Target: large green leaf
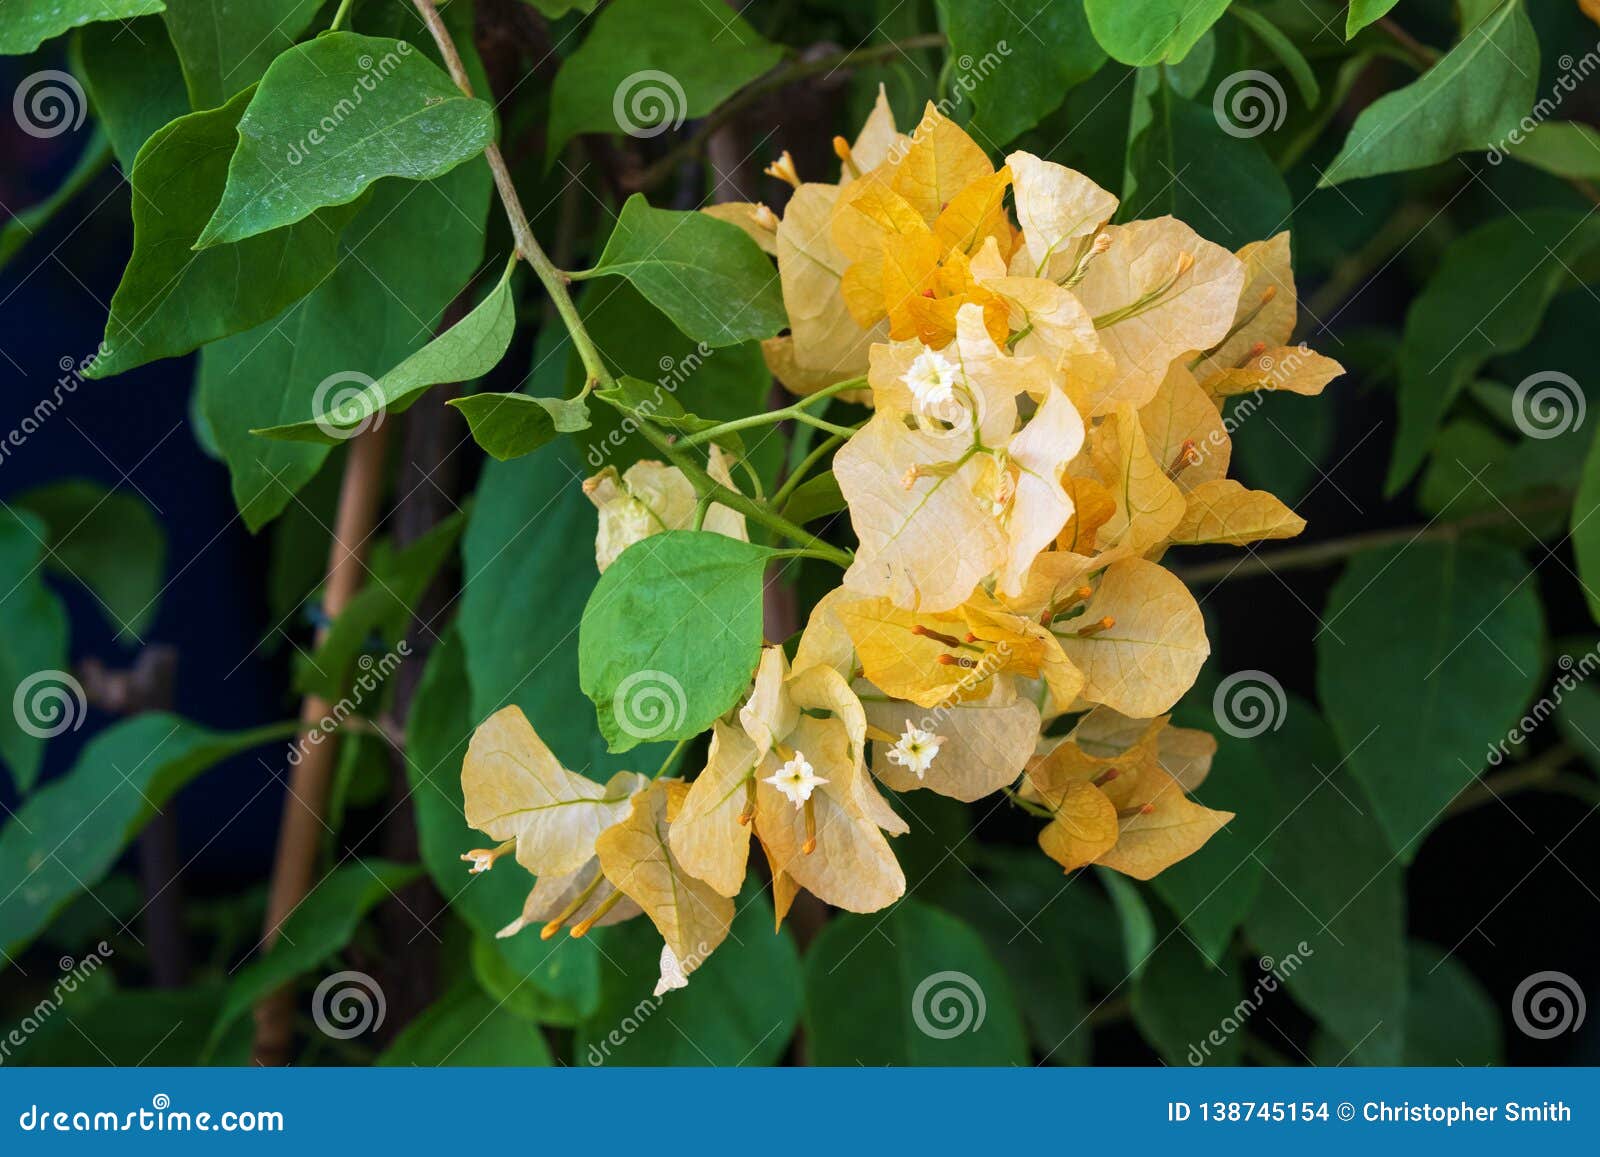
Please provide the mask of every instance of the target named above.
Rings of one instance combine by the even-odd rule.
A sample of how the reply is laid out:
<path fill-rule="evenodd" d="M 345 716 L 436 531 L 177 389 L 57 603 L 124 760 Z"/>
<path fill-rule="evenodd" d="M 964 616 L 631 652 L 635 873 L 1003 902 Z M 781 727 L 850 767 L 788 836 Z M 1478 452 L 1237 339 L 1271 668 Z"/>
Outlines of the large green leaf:
<path fill-rule="evenodd" d="M 261 999 L 341 951 L 349 943 L 366 912 L 420 875 L 419 867 L 378 860 L 354 860 L 336 868 L 319 881 L 284 922 L 271 948 L 234 974 L 212 1032 L 212 1043 L 218 1041 L 229 1026 Z M 356 1026 L 346 1020 L 353 1012 L 373 1030 L 383 1021 L 384 997 L 375 979 L 362 973 L 355 973 L 339 978 L 313 1006 L 313 1015 L 331 1024 L 344 1034 Z"/>
<path fill-rule="evenodd" d="M 441 894 L 449 899 L 451 908 L 477 934 L 475 954 L 484 949 L 501 957 L 501 967 L 493 972 L 509 978 L 508 988 L 518 994 L 506 1005 L 518 1012 L 527 1011 L 542 1021 L 571 1025 L 594 1012 L 599 1000 L 598 954 L 594 939 L 562 937 L 544 942 L 532 929 L 502 940 L 494 934 L 517 918 L 534 880 L 516 864 L 505 860 L 494 872 L 470 874 L 461 854 L 484 843 L 485 837 L 466 825 L 460 767 L 474 726 L 464 648 L 456 631 L 445 634 L 430 656 L 407 723 L 406 764 L 423 862 Z M 480 963 L 479 975 L 492 971 Z"/>
<path fill-rule="evenodd" d="M 626 751 L 645 741 L 691 738 L 710 727 L 747 688 L 760 658 L 764 572 L 771 551 L 708 531 L 668 531 L 634 543 L 611 564 L 592 591 L 579 628 L 579 673 L 582 689 L 595 702 L 601 730 L 613 751 Z"/>
<path fill-rule="evenodd" d="M 489 104 L 464 96 L 447 74 L 407 41 L 337 31 L 286 51 L 271 64 L 238 124 L 238 146 L 231 159 L 222 199 L 195 244 L 198 249 L 235 242 L 301 221 L 320 208 L 350 203 L 381 177 L 398 177 L 416 181 L 434 180 L 482 151 L 494 136 L 494 115 Z"/>
<path fill-rule="evenodd" d="M 1426 167 L 1468 150 L 1487 150 L 1516 130 L 1533 103 L 1539 70 L 1539 44 L 1521 0 L 1503 0 L 1466 32 L 1459 43 L 1414 83 L 1380 97 L 1359 114 L 1340 152 L 1324 172 L 1318 184 L 1326 186 L 1353 179 Z"/>
<path fill-rule="evenodd" d="M 124 20 L 143 15 L 162 12 L 164 6 L 161 0 L 7 0 L 4 17 L 0 22 L 0 55 L 21 55 L 30 53 L 46 40 L 91 22 Z"/>
<path fill-rule="evenodd" d="M 46 738 L 70 728 L 81 727 L 84 709 L 81 691 L 66 673 L 68 632 L 67 615 L 58 597 L 44 584 L 42 567 L 50 528 L 35 515 L 0 505 L 0 629 L 0 709 L 0 734 L 0 753 L 20 794 L 28 791 L 37 779 Z M 0 919 L 0 947 L 5 946 L 4 923 Z"/>
<path fill-rule="evenodd" d="M 1527 564 L 1506 548 L 1455 541 L 1414 543 L 1357 556 L 1331 592 L 1318 647 L 1318 688 L 1330 722 L 1347 752 L 1351 771 L 1372 796 L 1378 821 L 1398 856 L 1407 863 L 1448 803 L 1486 766 L 1492 745 L 1514 725 L 1541 678 L 1543 625 L 1537 590 Z"/>
<path fill-rule="evenodd" d="M 1238 1065 L 1243 1040 L 1238 1027 L 1239 1008 L 1243 994 L 1243 975 L 1236 962 L 1218 963 L 1204 958 L 1176 927 L 1167 927 L 1132 989 L 1131 1006 L 1135 1023 L 1169 1065 Z"/>
<path fill-rule="evenodd" d="M 775 335 L 788 324 L 778 280 L 771 262 L 750 237 L 737 227 L 698 212 L 653 209 L 640 193 L 628 199 L 596 266 L 575 277 L 623 276 L 690 338 L 716 348 Z"/>
<path fill-rule="evenodd" d="M 1274 235 L 1288 225 L 1293 205 L 1284 180 L 1257 141 L 1223 132 L 1213 111 L 1180 96 L 1164 78 L 1149 95 L 1149 121 L 1132 144 L 1127 162 L 1133 189 L 1118 214 L 1124 221 L 1171 214 L 1186 222 L 1204 237 L 1231 249 Z"/>
<path fill-rule="evenodd" d="M 1297 756 L 1277 765 L 1278 788 L 1286 810 L 1278 820 L 1270 848 L 1261 853 L 1269 868 L 1259 899 L 1246 921 L 1246 932 L 1266 969 L 1349 1050 L 1360 1047 L 1361 1056 L 1372 1063 L 1399 1064 L 1404 1033 L 1407 986 L 1403 873 L 1372 815 L 1374 804 L 1345 768 L 1331 734 L 1309 705 L 1291 697 L 1282 732 Z"/>
<path fill-rule="evenodd" d="M 771 1066 L 780 1062 L 800 1016 L 801 972 L 798 954 L 788 931 L 774 933 L 772 908 L 765 894 L 752 882 L 741 895 L 730 935 L 691 976 L 687 987 L 653 997 L 662 946 L 660 935 L 642 916 L 603 930 L 602 1001 L 594 1015 L 579 1025 L 574 1044 L 575 1064 L 590 1066 Z"/>
<path fill-rule="evenodd" d="M 6 881 L 7 894 L 0 901 L 0 948 L 13 955 L 37 934 L 60 907 L 83 891 L 93 889 L 113 865 L 126 844 L 164 803 L 193 778 L 231 756 L 293 733 L 292 725 L 234 733 L 213 732 L 166 713 L 145 713 L 113 725 L 88 743 L 69 772 L 33 793 L 0 833 L 0 880 Z"/>
<path fill-rule="evenodd" d="M 91 974 L 92 985 L 82 985 L 64 1001 L 63 1015 L 49 1018 L 30 1043 L 24 1059 L 29 1066 L 67 1066 L 85 1068 L 187 1067 L 201 1063 L 208 1030 L 222 999 L 223 987 L 215 982 L 204 982 L 180 989 L 117 990 L 111 986 L 111 968 Z M 226 1037 L 214 1058 L 217 1062 L 243 1066 L 249 1060 L 250 1026 L 242 1022 Z M 106 992 L 94 991 L 104 977 Z"/>
<path fill-rule="evenodd" d="M 445 308 L 466 283 L 480 260 L 491 181 L 486 164 L 474 161 L 433 182 L 417 185 L 396 181 L 381 182 L 341 239 L 341 261 L 332 276 L 276 320 L 203 349 L 199 383 L 201 406 L 230 469 L 234 499 L 248 527 L 255 531 L 278 515 L 319 468 L 329 451 L 326 445 L 264 440 L 250 431 L 295 421 L 317 411 L 328 392 L 367 383 L 388 371 L 430 339 Z"/>
<path fill-rule="evenodd" d="M 1409 1066 L 1483 1066 L 1503 1064 L 1501 1016 L 1495 1002 L 1458 956 L 1448 954 L 1433 945 L 1413 939 L 1408 952 L 1410 983 L 1404 1063 Z"/>
<path fill-rule="evenodd" d="M 342 206 L 314 214 L 298 224 L 196 253 L 191 249 L 223 192 L 240 117 L 251 98 L 248 89 L 220 108 L 183 116 L 156 132 L 141 150 L 132 174 L 134 249 L 112 302 L 102 348 L 87 373 L 92 378 L 107 378 L 157 359 L 179 355 L 267 321 L 327 279 L 340 257 L 340 234 L 359 206 Z"/>
<path fill-rule="evenodd" d="M 1060 105 L 1068 91 L 1094 74 L 1106 57 L 1090 34 L 1082 0 L 1044 0 L 1024 6 L 995 3 L 990 0 L 939 0 L 939 7 L 954 61 L 952 100 L 971 100 L 974 108 L 967 128 L 991 154 L 1040 122 Z"/>
<path fill-rule="evenodd" d="M 495 1002 L 471 984 L 462 984 L 438 1000 L 407 1026 L 375 1063 L 381 1066 L 461 1066 L 465 1067 L 524 1066 L 548 1066 L 553 1062 L 539 1027 L 520 1018 L 507 1015 Z"/>
<path fill-rule="evenodd" d="M 135 494 L 109 490 L 101 484 L 79 479 L 37 487 L 15 498 L 13 503 L 36 514 L 48 529 L 46 566 L 83 584 L 95 594 L 112 625 L 122 634 L 142 635 L 155 616 L 163 583 L 166 552 L 165 532 L 147 503 Z"/>
<path fill-rule="evenodd" d="M 1548 209 L 1535 209 L 1492 220 L 1453 243 L 1407 314 L 1400 364 L 1399 425 L 1386 489 L 1392 495 L 1407 483 L 1425 458 L 1441 419 L 1460 392 L 1488 359 L 1521 348 L 1537 334 L 1547 305 L 1558 292 L 1578 284 L 1572 270 L 1600 244 L 1600 221 L 1584 214 Z M 1542 428 L 1536 414 L 1525 408 L 1524 420 Z"/>
<path fill-rule="evenodd" d="M 1561 177 L 1583 180 L 1600 179 L 1600 132 L 1588 125 L 1573 121 L 1548 121 L 1506 146 L 1503 152 L 1513 158 Z M 1499 158 L 1492 152 L 1489 159 L 1493 163 L 1498 163 Z"/>
<path fill-rule="evenodd" d="M 1113 58 L 1125 64 L 1144 66 L 1164 60 L 1175 63 L 1183 59 L 1228 6 L 1229 0 L 1085 0 L 1085 8 L 1094 36 Z"/>
<path fill-rule="evenodd" d="M 511 289 L 512 262 L 486 298 L 458 322 L 372 384 L 333 401 L 312 419 L 251 431 L 256 434 L 282 440 L 337 444 L 370 425 L 376 416 L 403 412 L 428 388 L 439 383 L 470 382 L 488 373 L 503 358 L 515 328 L 515 302 Z"/>
<path fill-rule="evenodd" d="M 182 70 L 162 19 L 153 15 L 123 24 L 96 24 L 86 27 L 75 40 L 75 70 L 85 80 L 97 117 L 111 140 L 118 161 L 124 171 L 130 171 L 142 146 L 156 130 L 190 111 Z"/>
<path fill-rule="evenodd" d="M 1029 1057 L 1023 1025 L 1006 977 L 975 931 L 955 917 L 910 898 L 883 912 L 863 916 L 843 915 L 833 918 L 809 948 L 805 958 L 805 1033 L 810 1063 L 830 1066 L 1027 1064 Z"/>
<path fill-rule="evenodd" d="M 192 107 L 198 110 L 217 107 L 261 78 L 273 60 L 305 32 L 322 5 L 321 0 L 167 0 L 165 20 L 185 76 Z"/>
<path fill-rule="evenodd" d="M 592 22 L 583 44 L 564 61 L 553 85 L 546 155 L 553 162 L 571 137 L 584 132 L 626 133 L 651 138 L 710 112 L 728 96 L 778 63 L 783 49 L 762 39 L 737 12 L 670 0 L 612 0 Z"/>

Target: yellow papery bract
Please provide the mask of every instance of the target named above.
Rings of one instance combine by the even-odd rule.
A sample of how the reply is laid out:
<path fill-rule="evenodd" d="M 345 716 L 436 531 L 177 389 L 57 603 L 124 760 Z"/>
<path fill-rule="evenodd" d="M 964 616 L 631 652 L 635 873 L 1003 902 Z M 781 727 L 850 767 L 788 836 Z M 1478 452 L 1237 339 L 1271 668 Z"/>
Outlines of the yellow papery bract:
<path fill-rule="evenodd" d="M 1089 262 L 1085 275 L 1073 290 L 1095 321 L 1102 344 L 1115 360 L 1116 372 L 1107 384 L 1090 392 L 1088 414 L 1096 416 L 1110 412 L 1119 404 L 1144 405 L 1153 397 L 1175 359 L 1191 351 L 1208 349 L 1226 336 L 1244 280 L 1244 266 L 1233 254 L 1203 238 L 1172 217 L 1108 226 L 1109 248 Z"/>
<path fill-rule="evenodd" d="M 1201 610 L 1184 584 L 1163 567 L 1141 559 L 1125 559 L 1108 566 L 1080 621 L 1093 624 L 1109 617 L 1113 625 L 1092 635 L 1062 633 L 1061 648 L 1086 678 L 1083 697 L 1133 717 L 1150 718 L 1167 711 L 1192 684 L 1209 651 Z"/>
<path fill-rule="evenodd" d="M 693 485 L 680 469 L 652 460 L 643 460 L 633 464 L 619 477 L 614 467 L 609 466 L 585 481 L 583 489 L 599 512 L 595 560 L 601 573 L 630 545 L 663 531 L 689 529 L 694 525 L 697 499 Z M 744 541 L 749 541 L 744 515 L 715 502 L 708 508 L 702 529 Z M 712 445 L 706 472 L 723 485 L 735 490 L 727 457 L 719 446 Z"/>
<path fill-rule="evenodd" d="M 863 706 L 845 676 L 830 666 L 819 665 L 797 672 L 790 682 L 790 690 L 795 702 L 804 710 L 827 713 L 844 727 L 853 763 L 850 775 L 843 786 L 836 783 L 835 791 L 848 789 L 854 806 L 860 814 L 880 829 L 896 835 L 905 834 L 910 827 L 882 797 L 866 772 L 866 742 L 867 720 Z"/>
<path fill-rule="evenodd" d="M 813 607 L 796 649 L 794 669 L 804 670 L 813 665 L 828 665 L 846 676 L 855 668 L 854 646 L 839 613 L 840 609 L 858 600 L 859 596 L 843 587 L 836 587 L 821 598 Z"/>
<path fill-rule="evenodd" d="M 890 188 L 880 174 L 873 173 L 843 189 L 835 203 L 830 226 L 834 246 L 849 263 L 841 276 L 840 291 L 844 304 L 860 327 L 870 327 L 886 316 L 884 273 L 886 251 L 894 239 L 932 237 L 929 225 L 904 198 Z"/>
<path fill-rule="evenodd" d="M 1264 491 L 1248 490 L 1235 480 L 1221 479 L 1202 484 L 1189 493 L 1185 515 L 1170 536 L 1174 544 L 1215 544 L 1242 545 L 1263 540 L 1295 537 L 1303 531 L 1306 522 L 1273 495 Z"/>
<path fill-rule="evenodd" d="M 1294 330 L 1297 317 L 1297 297 L 1293 274 L 1289 233 L 1281 232 L 1270 239 L 1245 245 L 1236 254 L 1245 267 L 1245 278 L 1230 327 L 1230 335 L 1202 358 L 1194 368 L 1197 377 L 1202 380 L 1242 364 L 1256 346 L 1270 348 L 1287 344 Z"/>
<path fill-rule="evenodd" d="M 1073 503 L 1073 513 L 1056 541 L 1060 551 L 1086 555 L 1096 549 L 1100 529 L 1117 514 L 1117 504 L 1110 490 L 1097 479 L 1084 476 L 1069 475 L 1063 479 L 1063 485 Z M 1056 567 L 1056 574 L 1060 571 L 1071 567 Z"/>
<path fill-rule="evenodd" d="M 778 219 L 765 204 L 748 202 L 721 202 L 705 206 L 700 210 L 707 215 L 738 227 L 769 255 L 777 255 L 776 231 Z"/>
<path fill-rule="evenodd" d="M 794 727 L 798 719 L 798 709 L 788 694 L 787 682 L 790 676 L 790 666 L 782 646 L 767 646 L 762 649 L 750 697 L 739 710 L 739 721 L 746 734 L 756 746 L 755 762 L 765 756 L 772 746 Z"/>
<path fill-rule="evenodd" d="M 1139 411 L 1139 420 L 1156 463 L 1165 467 L 1180 491 L 1187 492 L 1199 484 L 1226 477 L 1231 458 L 1231 439 L 1216 404 L 1181 364 L 1175 362 L 1154 398 Z"/>
<path fill-rule="evenodd" d="M 803 753 L 820 776 L 830 781 L 814 789 L 807 804 L 813 811 L 816 846 L 809 854 L 803 851 L 807 838 L 804 809 L 793 806 L 774 786 L 763 781 L 781 762 L 776 754 L 770 755 L 758 771 L 757 832 L 774 866 L 825 903 L 854 912 L 872 912 L 888 905 L 905 893 L 905 877 L 880 828 L 859 809 L 853 778 L 859 774 L 844 726 L 838 720 L 803 717 L 787 743 L 798 753 Z"/>
<path fill-rule="evenodd" d="M 852 160 L 860 173 L 864 174 L 884 163 L 891 155 L 901 153 L 909 144 L 906 137 L 897 131 L 893 113 L 887 98 L 885 86 L 880 82 L 873 108 L 851 148 Z M 852 179 L 847 169 L 841 176 L 841 185 Z"/>
<path fill-rule="evenodd" d="M 860 594 L 886 596 L 901 606 L 940 611 L 959 605 L 1003 560 L 1007 544 L 989 504 L 975 494 L 988 461 L 977 455 L 954 467 L 951 462 L 956 433 L 929 434 L 907 429 L 899 416 L 879 413 L 834 455 L 834 471 L 860 545 L 845 577 L 845 585 Z"/>
<path fill-rule="evenodd" d="M 541 874 L 528 896 L 519 917 L 496 933 L 497 938 L 509 937 L 534 924 L 548 921 L 559 915 L 564 915 L 568 924 L 575 924 L 590 919 L 603 904 L 612 898 L 617 889 L 602 877 L 598 858 L 591 856 L 579 870 L 563 875 Z M 594 926 L 608 926 L 640 915 L 641 909 L 629 899 L 622 897 L 594 921 Z M 584 897 L 577 907 L 571 907 L 580 897 Z"/>
<path fill-rule="evenodd" d="M 1063 785 L 1063 789 L 1046 803 L 1054 813 L 1052 820 L 1041 832 L 1038 839 L 1041 849 L 1068 872 L 1095 862 L 1112 850 L 1118 841 L 1119 829 L 1117 810 L 1108 797 L 1090 782 L 1074 782 Z"/>
<path fill-rule="evenodd" d="M 596 835 L 628 813 L 631 799 L 648 781 L 632 772 L 620 772 L 604 785 L 564 769 L 517 706 L 509 706 L 495 713 L 475 730 L 464 761 L 462 775 L 465 822 L 497 840 L 516 839 L 516 860 L 535 875 L 564 875 L 579 870 L 592 857 Z"/>
<path fill-rule="evenodd" d="M 890 745 L 878 740 L 873 747 L 872 770 L 875 777 L 896 792 L 923 788 L 966 802 L 978 800 L 1015 781 L 1034 749 L 1040 726 L 1039 710 L 1032 702 L 996 685 L 986 699 L 945 702 L 927 712 L 905 703 L 864 702 L 869 723 L 887 732 L 898 735 L 908 723 L 941 736 L 941 748 L 921 779 L 909 769 L 886 758 Z"/>
<path fill-rule="evenodd" d="M 858 598 L 841 603 L 835 610 L 855 646 L 865 677 L 891 697 L 931 709 L 946 701 L 987 696 L 997 668 L 968 668 L 942 661 L 945 657 L 967 658 L 969 654 L 940 640 L 939 635 L 959 640 L 967 633 L 967 619 L 957 611 L 917 613 L 901 609 L 890 598 Z M 980 650 L 973 646 L 970 656 L 975 662 Z"/>
<path fill-rule="evenodd" d="M 849 262 L 832 241 L 832 216 L 839 193 L 838 187 L 806 183 L 793 193 L 778 228 L 775 241 L 782 292 L 790 326 L 789 342 L 796 372 L 778 375 L 791 390 L 802 394 L 864 372 L 869 349 L 885 332 L 880 325 L 865 329 L 855 320 L 841 295 L 840 282 Z M 790 382 L 789 378 L 802 376 L 806 380 Z"/>
<path fill-rule="evenodd" d="M 1191 792 L 1197 789 L 1209 775 L 1218 744 L 1214 736 L 1202 730 L 1180 727 L 1169 727 L 1161 732 L 1159 739 L 1159 756 L 1162 767 L 1186 790 Z"/>
<path fill-rule="evenodd" d="M 1029 422 L 1010 442 L 1006 452 L 1017 473 L 1010 507 L 1004 519 L 1009 553 L 999 572 L 1000 593 L 1011 597 L 1021 593 L 1026 575 L 1036 556 L 1056 538 L 1073 512 L 1072 500 L 1060 481 L 1065 466 L 1082 448 L 1085 437 L 1084 424 L 1075 406 L 1059 391 L 1051 391 Z"/>
<path fill-rule="evenodd" d="M 1080 241 L 1093 235 L 1116 211 L 1118 199 L 1080 173 L 1019 150 L 1005 158 L 1014 178 L 1017 216 L 1024 240 L 1018 258 L 1025 254 L 1024 268 L 1015 271 L 1027 277 L 1044 278 L 1057 283 L 1071 272 L 1079 257 Z"/>
<path fill-rule="evenodd" d="M 1127 405 L 1102 421 L 1097 429 L 1092 458 L 1100 479 L 1114 499 L 1114 513 L 1098 529 L 1097 544 L 1103 548 L 1122 546 L 1134 554 L 1143 554 L 1165 541 L 1186 510 L 1183 494 L 1169 476 L 1166 464 L 1157 461 L 1151 453 L 1146 435 L 1135 410 Z"/>
<path fill-rule="evenodd" d="M 1185 794 L 1181 785 L 1159 767 L 1142 778 L 1138 795 L 1131 802 L 1139 811 L 1122 820 L 1120 834 L 1114 847 L 1099 858 L 1098 863 L 1136 879 L 1148 880 L 1166 868 L 1199 850 L 1215 832 L 1234 817 L 1234 813 L 1208 809 L 1196 803 Z"/>
<path fill-rule="evenodd" d="M 680 805 L 687 789 L 680 781 L 656 781 L 636 797 L 627 817 L 601 834 L 594 848 L 607 879 L 641 908 L 660 933 L 685 976 L 694 971 L 727 935 L 735 912 L 733 901 L 686 871 L 671 850 L 668 818 L 675 795 Z"/>
<path fill-rule="evenodd" d="M 1319 395 L 1329 382 L 1343 374 L 1344 368 L 1339 362 L 1302 346 L 1287 346 L 1268 349 L 1247 358 L 1241 367 L 1223 371 L 1204 380 L 1203 387 L 1212 395 L 1220 398 L 1257 391 L 1281 391 L 1307 396 Z"/>
<path fill-rule="evenodd" d="M 1009 325 L 1018 336 L 1013 345 L 1015 354 L 1041 358 L 1061 375 L 1061 388 L 1081 411 L 1116 373 L 1115 361 L 1103 347 L 1088 311 L 1072 293 L 1050 281 L 1035 278 L 1006 276 L 980 279 L 981 283 L 1007 304 Z"/>
<path fill-rule="evenodd" d="M 941 113 L 930 100 L 925 107 L 923 119 L 910 135 L 910 144 L 898 159 L 891 158 L 885 168 L 891 186 L 931 227 L 946 207 L 969 185 L 995 173 L 994 166 L 982 149 L 959 127 Z"/>
<path fill-rule="evenodd" d="M 743 824 L 738 821 L 746 809 L 762 754 L 740 729 L 720 721 L 715 722 L 706 765 L 690 786 L 669 833 L 672 851 L 687 871 L 726 897 L 737 896 L 746 875 L 751 828 L 748 816 Z"/>
<path fill-rule="evenodd" d="M 1010 252 L 1012 229 L 1004 207 L 1005 192 L 1011 181 L 1011 170 L 1005 166 L 996 172 L 972 182 L 951 198 L 939 214 L 933 225 L 934 233 L 944 251 L 953 250 L 960 254 L 971 256 L 992 240 L 998 244 L 1002 257 Z"/>

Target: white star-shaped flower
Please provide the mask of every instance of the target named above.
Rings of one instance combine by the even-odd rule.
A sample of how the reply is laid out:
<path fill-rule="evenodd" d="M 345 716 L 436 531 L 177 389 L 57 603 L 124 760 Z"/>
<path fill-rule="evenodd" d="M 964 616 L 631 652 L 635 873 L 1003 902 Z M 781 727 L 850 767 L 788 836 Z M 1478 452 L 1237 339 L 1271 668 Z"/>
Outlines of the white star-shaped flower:
<path fill-rule="evenodd" d="M 925 349 L 912 362 L 903 379 L 921 408 L 933 411 L 952 402 L 954 397 L 954 388 L 960 377 L 958 367 L 936 351 Z"/>
<path fill-rule="evenodd" d="M 914 772 L 921 780 L 939 751 L 944 738 L 917 727 L 908 719 L 899 741 L 886 753 L 889 760 Z"/>
<path fill-rule="evenodd" d="M 803 754 L 797 750 L 792 757 L 775 773 L 764 780 L 777 788 L 798 808 L 804 805 L 816 787 L 830 782 L 825 778 L 815 775 L 812 766 Z"/>

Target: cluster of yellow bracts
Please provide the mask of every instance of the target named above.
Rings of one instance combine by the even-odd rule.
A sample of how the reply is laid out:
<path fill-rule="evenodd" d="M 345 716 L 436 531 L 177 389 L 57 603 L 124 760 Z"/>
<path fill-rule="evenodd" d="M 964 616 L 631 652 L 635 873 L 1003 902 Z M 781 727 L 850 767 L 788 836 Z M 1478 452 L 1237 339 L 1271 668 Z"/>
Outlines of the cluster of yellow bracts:
<path fill-rule="evenodd" d="M 1290 340 L 1297 307 L 1285 233 L 1231 254 L 1172 217 L 1110 225 L 1118 200 L 1081 174 L 1019 151 L 997 169 L 979 146 L 932 107 L 910 135 L 898 133 L 883 94 L 856 142 L 835 141 L 843 169 L 837 184 L 802 183 L 787 155 L 769 171 L 796 186 L 781 220 L 763 205 L 719 205 L 708 211 L 741 227 L 776 259 L 791 331 L 764 345 L 772 372 L 797 395 L 865 377 L 854 396 L 874 414 L 838 451 L 832 464 L 859 544 L 842 584 L 817 604 L 793 654 L 766 646 L 747 698 L 714 725 L 706 765 L 687 781 L 620 773 L 604 786 L 563 768 L 515 707 L 479 727 L 463 768 L 467 822 L 503 844 L 471 855 L 480 870 L 508 850 L 539 879 L 508 935 L 535 921 L 576 933 L 644 911 L 664 937 L 661 988 L 677 986 L 727 934 L 754 836 L 766 855 L 779 922 L 800 888 L 851 912 L 880 910 L 906 891 L 888 838 L 908 829 L 878 789 L 926 789 L 969 802 L 1005 789 L 1049 818 L 1039 844 L 1068 871 L 1094 862 L 1144 880 L 1195 851 L 1232 816 L 1192 801 L 1216 747 L 1209 734 L 1170 726 L 1165 714 L 1192 684 L 1209 649 L 1196 600 L 1160 561 L 1169 546 L 1248 542 L 1297 535 L 1304 522 L 1273 496 L 1228 479 L 1231 438 L 1219 407 L 1228 396 L 1264 389 L 1318 394 L 1341 367 Z M 599 473 L 585 486 L 600 511 L 599 566 L 645 535 L 693 525 L 697 496 L 682 472 L 654 461 Z M 742 515 L 713 506 L 704 529 L 744 538 Z M 731 487 L 727 461 L 714 447 L 708 470 Z M 1043 734 L 1062 715 L 1077 719 L 1060 740 Z"/>

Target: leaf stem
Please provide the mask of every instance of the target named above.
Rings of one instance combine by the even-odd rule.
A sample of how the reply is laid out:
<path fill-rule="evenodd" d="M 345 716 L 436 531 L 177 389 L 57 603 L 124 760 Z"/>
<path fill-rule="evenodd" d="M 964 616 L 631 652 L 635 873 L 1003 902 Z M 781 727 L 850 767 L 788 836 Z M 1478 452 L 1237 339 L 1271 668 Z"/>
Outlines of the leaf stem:
<path fill-rule="evenodd" d="M 771 505 L 780 512 L 788 500 L 814 467 L 828 454 L 843 444 L 847 439 L 846 435 L 835 434 L 817 445 L 797 465 L 772 498 Z"/>
<path fill-rule="evenodd" d="M 328 28 L 329 32 L 337 31 L 342 27 L 351 7 L 353 6 L 354 0 L 341 0 Z"/>
<path fill-rule="evenodd" d="M 680 740 L 676 743 L 653 775 L 651 779 L 659 779 L 674 765 L 690 741 L 686 738 Z"/>

